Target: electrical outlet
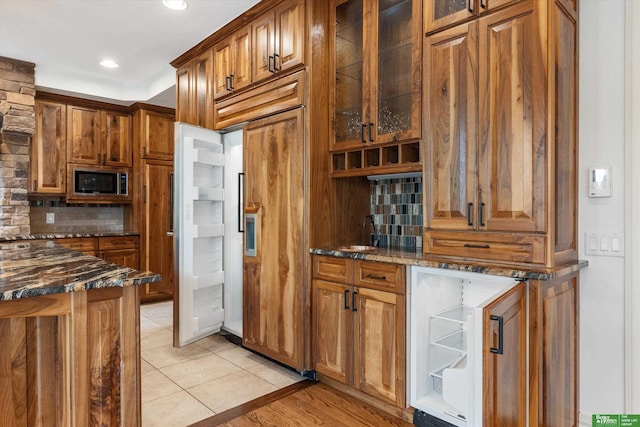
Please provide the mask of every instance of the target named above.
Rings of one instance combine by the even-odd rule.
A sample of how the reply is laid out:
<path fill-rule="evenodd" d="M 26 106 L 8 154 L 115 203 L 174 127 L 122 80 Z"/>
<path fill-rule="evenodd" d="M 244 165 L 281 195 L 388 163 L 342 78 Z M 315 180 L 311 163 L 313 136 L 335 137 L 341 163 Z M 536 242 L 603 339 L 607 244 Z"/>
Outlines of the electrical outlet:
<path fill-rule="evenodd" d="M 46 224 L 54 224 L 55 222 L 55 213 L 46 213 L 46 218 L 45 220 Z"/>

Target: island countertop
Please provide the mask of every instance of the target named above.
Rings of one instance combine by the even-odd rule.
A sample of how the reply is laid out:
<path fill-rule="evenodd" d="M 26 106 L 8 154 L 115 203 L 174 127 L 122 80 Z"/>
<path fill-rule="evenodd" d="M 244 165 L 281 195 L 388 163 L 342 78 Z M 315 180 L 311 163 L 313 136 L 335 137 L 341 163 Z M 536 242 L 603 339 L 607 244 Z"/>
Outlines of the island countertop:
<path fill-rule="evenodd" d="M 151 272 L 142 272 L 126 267 L 119 266 L 89 255 L 84 254 L 58 245 L 51 241 L 24 241 L 6 242 L 0 243 L 0 301 L 13 300 L 30 297 L 112 287 L 132 286 L 161 281 L 161 276 Z"/>

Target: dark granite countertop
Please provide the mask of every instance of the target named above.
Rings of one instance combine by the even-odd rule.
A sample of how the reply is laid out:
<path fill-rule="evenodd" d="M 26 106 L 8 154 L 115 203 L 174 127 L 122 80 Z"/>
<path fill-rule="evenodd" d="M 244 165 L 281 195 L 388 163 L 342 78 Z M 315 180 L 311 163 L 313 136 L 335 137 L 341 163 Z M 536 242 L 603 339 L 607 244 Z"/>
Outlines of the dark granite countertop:
<path fill-rule="evenodd" d="M 572 264 L 560 266 L 552 269 L 546 269 L 533 266 L 513 265 L 502 265 L 495 263 L 485 263 L 469 260 L 452 260 L 432 256 L 419 251 L 411 251 L 394 248 L 380 248 L 370 251 L 359 252 L 350 250 L 346 251 L 339 248 L 313 248 L 309 251 L 313 254 L 365 260 L 444 269 L 487 274 L 510 277 L 518 279 L 549 280 L 569 274 L 587 266 L 588 261 L 578 261 Z"/>
<path fill-rule="evenodd" d="M 0 236 L 0 242 L 22 241 L 27 240 L 46 240 L 70 238 L 81 238 L 104 237 L 132 236 L 130 235 L 139 236 L 140 232 L 125 231 L 115 232 L 111 231 L 107 232 L 85 231 L 80 230 L 72 232 L 48 233 L 38 233 L 26 235 L 4 236 Z"/>
<path fill-rule="evenodd" d="M 62 247 L 51 241 L 19 241 L 0 243 L 0 301 L 101 288 L 130 286 L 161 281 L 161 276 L 151 272 L 142 272 L 110 263 L 95 257 Z"/>

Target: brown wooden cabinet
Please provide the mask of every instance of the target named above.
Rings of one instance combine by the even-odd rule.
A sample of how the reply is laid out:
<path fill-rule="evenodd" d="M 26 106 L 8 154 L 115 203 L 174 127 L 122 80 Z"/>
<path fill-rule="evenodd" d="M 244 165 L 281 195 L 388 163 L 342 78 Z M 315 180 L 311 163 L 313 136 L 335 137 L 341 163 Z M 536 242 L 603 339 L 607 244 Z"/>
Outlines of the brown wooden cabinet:
<path fill-rule="evenodd" d="M 236 31 L 230 36 L 218 43 L 213 48 L 214 63 L 213 82 L 213 95 L 216 99 L 248 86 L 252 82 L 251 65 L 251 26 L 248 25 Z"/>
<path fill-rule="evenodd" d="M 42 194 L 63 195 L 66 191 L 66 104 L 40 100 L 36 100 L 35 107 L 36 126 L 35 133 L 31 146 L 30 167 L 30 177 L 31 181 L 29 187 L 30 192 Z"/>
<path fill-rule="evenodd" d="M 305 368 L 304 354 L 305 288 L 301 285 L 305 282 L 304 219 L 304 108 L 300 108 L 249 123 L 244 130 L 244 213 L 256 215 L 256 256 L 244 256 L 244 276 L 243 345 L 301 371 Z"/>
<path fill-rule="evenodd" d="M 317 372 L 354 388 L 378 399 L 401 408 L 405 408 L 405 268 L 398 265 L 320 256 L 313 256 L 313 263 L 312 332 L 314 363 Z"/>
<path fill-rule="evenodd" d="M 162 275 L 162 281 L 144 285 L 141 289 L 141 302 L 148 302 L 172 298 L 174 291 L 173 224 L 172 204 L 173 185 L 173 163 L 165 160 L 145 159 L 142 163 L 143 198 L 141 214 L 142 218 L 141 227 L 141 270 L 152 271 Z"/>
<path fill-rule="evenodd" d="M 331 86 L 333 139 L 330 148 L 336 150 L 366 145 L 415 140 L 421 138 L 421 81 L 420 77 L 422 36 L 422 2 L 418 0 L 382 1 L 332 0 L 330 24 L 332 49 L 330 64 L 335 84 Z"/>
<path fill-rule="evenodd" d="M 548 3 L 562 25 L 560 29 L 539 27 L 547 15 L 546 2 L 520 2 L 427 37 L 425 44 L 425 70 L 424 83 L 426 146 L 424 173 L 433 191 L 425 192 L 426 210 L 424 252 L 447 256 L 462 256 L 487 260 L 539 264 L 550 267 L 559 262 L 575 260 L 577 256 L 576 181 L 575 86 L 577 67 L 575 60 L 575 15 L 553 2 Z M 554 48 L 567 54 L 546 67 L 546 46 L 538 42 L 549 37 L 554 41 Z M 551 99 L 546 89 L 553 80 L 562 86 L 557 100 Z"/>
<path fill-rule="evenodd" d="M 140 233 L 140 270 L 151 271 L 162 275 L 162 281 L 141 286 L 140 297 L 142 303 L 170 299 L 174 296 L 174 251 L 173 247 L 172 186 L 174 150 L 174 128 L 175 112 L 169 109 L 144 105 L 134 111 L 134 139 L 137 146 L 134 171 L 139 178 L 139 183 L 136 189 L 138 196 L 134 202 Z"/>
<path fill-rule="evenodd" d="M 131 118 L 129 114 L 107 111 L 96 108 L 67 105 L 67 162 L 77 164 L 113 166 L 120 167 L 132 167 L 132 149 Z"/>
<path fill-rule="evenodd" d="M 521 0 L 426 0 L 424 3 L 424 28 L 427 33 L 467 20 L 472 19 L 480 15 L 488 13 L 498 8 Z"/>
<path fill-rule="evenodd" d="M 214 64 L 212 50 L 207 50 L 191 61 L 183 66 L 177 71 L 176 92 L 177 120 L 181 122 L 212 129 L 213 125 Z"/>
<path fill-rule="evenodd" d="M 99 257 L 109 262 L 138 270 L 140 268 L 139 261 L 139 236 L 111 236 L 107 237 L 98 237 Z"/>
<path fill-rule="evenodd" d="M 251 51 L 252 63 L 252 80 L 256 82 L 296 66 L 304 62 L 304 48 L 305 38 L 304 34 L 305 24 L 305 5 L 304 0 L 287 0 L 252 22 L 252 47 Z"/>

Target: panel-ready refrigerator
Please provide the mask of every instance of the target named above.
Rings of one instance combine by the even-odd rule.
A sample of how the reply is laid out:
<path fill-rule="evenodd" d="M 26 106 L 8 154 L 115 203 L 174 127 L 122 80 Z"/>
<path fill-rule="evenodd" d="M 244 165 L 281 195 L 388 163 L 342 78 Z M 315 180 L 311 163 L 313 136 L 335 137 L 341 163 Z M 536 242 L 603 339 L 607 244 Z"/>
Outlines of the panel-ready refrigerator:
<path fill-rule="evenodd" d="M 526 364 L 526 334 L 525 330 L 527 307 L 525 284 L 508 277 L 424 267 L 411 267 L 411 281 L 409 293 L 409 326 L 408 353 L 410 405 L 417 409 L 416 418 L 426 421 L 415 423 L 421 426 L 484 426 L 485 411 L 493 411 L 493 407 L 486 405 L 490 376 L 495 372 L 505 372 L 502 364 L 507 363 L 511 365 Z M 504 384 L 520 392 L 528 390 L 525 365 L 519 374 L 507 379 L 503 378 Z M 501 411 L 500 402 L 495 406 Z M 509 303 L 509 309 L 503 309 Z"/>
<path fill-rule="evenodd" d="M 225 329 L 237 336 L 242 336 L 242 231 L 239 226 L 239 215 L 241 211 L 242 131 L 225 134 L 177 122 L 175 126 L 174 183 L 174 238 L 176 291 L 174 295 L 174 314 L 176 333 L 176 345 L 184 345 Z"/>

